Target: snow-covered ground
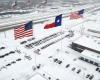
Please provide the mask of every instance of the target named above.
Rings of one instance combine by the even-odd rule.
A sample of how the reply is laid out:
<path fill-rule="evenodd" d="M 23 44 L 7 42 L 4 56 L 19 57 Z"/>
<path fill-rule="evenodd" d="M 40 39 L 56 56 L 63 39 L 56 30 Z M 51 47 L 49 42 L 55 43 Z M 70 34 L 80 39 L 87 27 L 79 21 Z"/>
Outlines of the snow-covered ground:
<path fill-rule="evenodd" d="M 100 11 L 96 11 L 98 12 L 93 12 L 96 14 L 90 13 L 86 13 L 84 14 L 84 18 L 82 18 L 75 20 L 70 20 L 69 17 L 64 17 L 62 21 L 62 26 L 57 27 L 46 30 L 45 31 L 44 27 L 46 24 L 51 22 L 54 21 L 54 17 L 48 19 L 48 21 L 42 23 L 34 24 L 33 27 L 33 36 L 31 37 L 27 37 L 22 39 L 14 40 L 14 30 L 12 29 L 10 29 L 6 31 L 1 31 L 0 34 L 0 46 L 4 46 L 6 48 L 1 50 L 0 51 L 0 55 L 3 55 L 10 52 L 11 51 L 15 51 L 15 53 L 13 54 L 9 54 L 9 56 L 5 56 L 4 58 L 0 58 L 0 80 L 67 80 L 65 79 L 72 80 L 89 80 L 86 76 L 87 74 L 94 75 L 94 78 L 91 80 L 100 80 L 100 72 L 95 71 L 95 70 L 97 67 L 88 63 L 82 61 L 78 59 L 80 55 L 81 54 L 73 50 L 69 47 L 72 42 L 78 39 L 84 35 L 90 35 L 86 33 L 87 29 L 88 29 L 96 27 L 95 29 L 99 29 L 97 30 L 100 31 L 100 26 L 99 28 L 100 20 Z M 69 8 L 64 8 L 60 7 L 59 12 L 55 13 L 57 12 L 53 10 L 47 11 L 51 8 L 48 9 L 48 7 L 46 13 L 42 14 L 42 10 L 36 11 L 36 13 L 25 14 L 20 16 L 20 19 L 17 15 L 13 16 L 9 19 L 1 19 L 0 21 L 0 25 L 8 25 L 14 23 L 27 21 L 39 18 L 45 17 L 54 16 L 61 13 L 65 13 L 78 10 L 83 8 L 85 7 L 83 5 L 82 7 L 80 6 L 81 7 L 71 8 L 74 9 L 70 11 Z M 34 42 L 42 39 L 52 34 L 56 33 L 58 32 L 64 32 L 64 34 L 63 34 L 37 46 L 33 46 L 33 48 L 32 49 L 28 49 L 24 46 Z M 70 30 L 74 31 L 74 36 L 70 37 L 66 37 L 66 35 L 70 34 L 69 31 Z M 58 62 L 54 62 L 54 58 L 55 60 L 56 58 L 61 61 L 63 62 L 60 65 Z M 42 48 L 42 47 L 51 43 L 54 42 L 54 44 L 52 44 L 49 46 L 43 49 Z M 27 41 L 27 43 L 23 44 L 21 44 L 19 43 L 23 41 Z M 38 53 L 40 54 L 35 53 L 34 51 L 38 50 L 37 49 L 41 50 Z M 35 37 L 35 39 L 31 41 L 28 40 L 32 38 Z M 79 70 L 81 70 L 80 74 L 76 72 Z M 85 8 L 90 7 L 92 6 L 87 5 Z M 70 65 L 67 69 L 66 67 L 69 63 Z M 20 58 L 21 59 L 20 61 L 16 60 Z M 37 67 L 40 63 L 40 67 L 41 68 Z M 75 70 L 72 70 L 72 68 L 75 68 Z M 9 65 L 7 67 L 7 64 L 11 64 Z M 99 41 L 100 41 L 99 37 L 98 40 Z M 12 62 L 14 61 L 15 63 Z"/>

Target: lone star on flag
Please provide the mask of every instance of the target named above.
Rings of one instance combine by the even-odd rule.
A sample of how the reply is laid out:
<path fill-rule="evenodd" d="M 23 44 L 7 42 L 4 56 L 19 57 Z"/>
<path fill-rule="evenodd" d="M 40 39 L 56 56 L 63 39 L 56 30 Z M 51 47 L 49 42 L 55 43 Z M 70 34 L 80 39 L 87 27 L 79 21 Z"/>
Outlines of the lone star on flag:
<path fill-rule="evenodd" d="M 61 20 L 57 20 L 58 24 L 60 21 Z"/>
<path fill-rule="evenodd" d="M 62 18 L 62 14 L 57 16 L 56 15 L 55 24 L 57 26 L 61 26 Z"/>

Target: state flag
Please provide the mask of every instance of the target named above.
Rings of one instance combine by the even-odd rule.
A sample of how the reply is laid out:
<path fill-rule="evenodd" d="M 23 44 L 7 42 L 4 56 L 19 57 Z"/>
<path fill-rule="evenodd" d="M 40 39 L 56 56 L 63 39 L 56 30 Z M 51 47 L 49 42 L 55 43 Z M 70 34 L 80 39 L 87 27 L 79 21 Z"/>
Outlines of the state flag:
<path fill-rule="evenodd" d="M 55 22 L 48 24 L 45 25 L 44 29 L 55 28 L 53 27 L 61 26 L 62 22 L 62 14 L 57 16 L 56 15 Z"/>

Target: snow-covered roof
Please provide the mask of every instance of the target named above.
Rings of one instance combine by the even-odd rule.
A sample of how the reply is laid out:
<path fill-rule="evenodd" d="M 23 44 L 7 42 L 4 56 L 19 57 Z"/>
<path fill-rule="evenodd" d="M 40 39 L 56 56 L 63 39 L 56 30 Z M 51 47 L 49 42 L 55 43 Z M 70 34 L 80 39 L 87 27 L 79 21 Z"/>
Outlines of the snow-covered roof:
<path fill-rule="evenodd" d="M 42 75 L 37 74 L 30 79 L 28 80 L 47 80 L 41 76 Z"/>
<path fill-rule="evenodd" d="M 100 51 L 100 43 L 99 45 L 100 39 L 96 39 L 96 38 L 89 36 L 84 36 L 86 35 L 83 36 L 77 40 L 73 42 L 82 46 L 84 46 L 91 49 L 95 50 Z"/>
<path fill-rule="evenodd" d="M 88 50 L 84 50 L 81 54 L 84 56 L 93 60 L 100 63 L 100 54 L 98 54 L 94 52 Z"/>

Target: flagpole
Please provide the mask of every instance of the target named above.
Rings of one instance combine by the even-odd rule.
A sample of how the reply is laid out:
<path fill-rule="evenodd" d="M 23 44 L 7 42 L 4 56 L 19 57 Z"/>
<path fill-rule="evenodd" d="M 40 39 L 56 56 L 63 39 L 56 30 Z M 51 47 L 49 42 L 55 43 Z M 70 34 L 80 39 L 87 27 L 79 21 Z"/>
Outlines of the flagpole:
<path fill-rule="evenodd" d="M 5 41 L 3 41 L 4 43 L 5 46 L 7 35 L 6 37 L 6 32 L 4 30 L 4 35 Z M 7 48 L 7 45 L 6 46 Z"/>
<path fill-rule="evenodd" d="M 0 40 L 2 44 L 2 37 Z M 0 35 L 1 37 L 1 32 Z"/>
<path fill-rule="evenodd" d="M 38 63 L 37 62 L 37 54 L 35 52 L 34 57 L 35 62 L 34 66 L 36 67 Z M 34 28 L 34 26 L 33 27 L 32 25 L 33 37 L 35 37 Z M 35 51 L 36 49 L 34 45 Z M 34 24 L 34 23 L 33 21 L 33 26 Z M 34 53 L 34 52 L 33 51 L 33 53 Z"/>
<path fill-rule="evenodd" d="M 4 30 L 4 35 L 6 39 L 6 34 Z"/>

